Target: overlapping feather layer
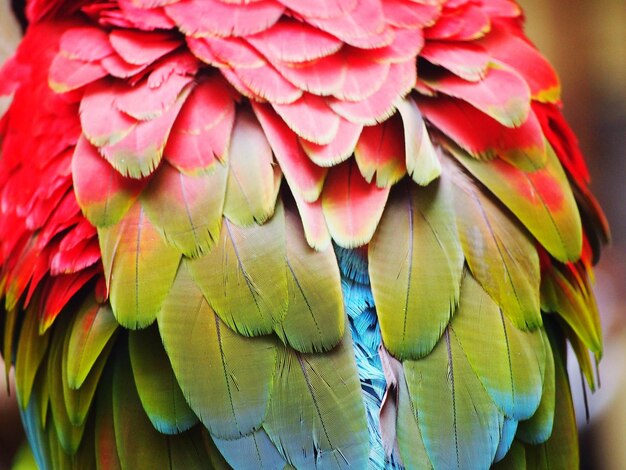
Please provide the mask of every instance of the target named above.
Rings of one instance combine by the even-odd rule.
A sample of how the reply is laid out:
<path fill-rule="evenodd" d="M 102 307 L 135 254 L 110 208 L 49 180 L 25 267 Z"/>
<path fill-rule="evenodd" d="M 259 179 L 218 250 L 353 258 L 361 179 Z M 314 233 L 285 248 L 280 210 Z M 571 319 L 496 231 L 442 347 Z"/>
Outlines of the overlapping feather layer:
<path fill-rule="evenodd" d="M 31 2 L 28 10 L 32 23 L 15 58 L 2 71 L 2 92 L 14 93 L 13 104 L 1 123 L 0 287 L 5 300 L 4 356 L 15 354 L 18 394 L 30 440 L 41 468 L 304 468 L 365 468 L 368 461 L 368 430 L 350 333 L 346 334 L 342 282 L 366 282 L 340 271 L 332 245 L 361 250 L 384 344 L 380 350 L 387 386 L 381 412 L 381 434 L 387 455 L 409 468 L 488 468 L 491 464 L 572 468 L 578 455 L 563 345 L 568 338 L 591 387 L 595 384 L 589 351 L 598 360 L 602 351 L 597 312 L 589 284 L 592 262 L 607 234 L 602 215 L 587 188 L 588 175 L 574 138 L 559 113 L 559 82 L 550 66 L 523 36 L 519 6 L 507 0 L 121 0 L 110 2 Z"/>

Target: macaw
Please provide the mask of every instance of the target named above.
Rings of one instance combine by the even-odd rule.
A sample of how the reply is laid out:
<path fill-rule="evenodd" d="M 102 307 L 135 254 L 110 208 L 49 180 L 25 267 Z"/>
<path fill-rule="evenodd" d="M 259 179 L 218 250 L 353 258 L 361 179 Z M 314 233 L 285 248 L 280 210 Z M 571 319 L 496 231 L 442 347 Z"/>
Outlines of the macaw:
<path fill-rule="evenodd" d="M 0 71 L 0 93 L 13 98 L 0 124 L 0 286 L 3 357 L 14 366 L 22 422 L 39 469 L 396 469 L 577 468 L 577 434 L 566 366 L 566 344 L 570 343 L 588 387 L 594 389 L 602 345 L 598 312 L 591 287 L 593 265 L 609 235 L 605 220 L 588 187 L 590 178 L 575 138 L 560 112 L 560 83 L 552 67 L 524 35 L 521 8 L 512 0 L 28 0 L 25 8 L 28 25 L 19 49 Z"/>

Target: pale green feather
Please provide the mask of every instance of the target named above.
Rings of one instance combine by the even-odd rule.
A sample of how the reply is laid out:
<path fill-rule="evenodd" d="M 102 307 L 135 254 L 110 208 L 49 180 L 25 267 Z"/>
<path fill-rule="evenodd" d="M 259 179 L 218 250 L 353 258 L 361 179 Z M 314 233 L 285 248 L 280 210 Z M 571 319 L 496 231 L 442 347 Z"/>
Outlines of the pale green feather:
<path fill-rule="evenodd" d="M 455 334 L 473 369 L 498 408 L 507 416 L 519 420 L 529 419 L 536 411 L 541 399 L 546 353 L 539 329 L 529 332 L 520 330 L 514 325 L 471 275 L 467 273 L 462 284 L 460 305 L 450 325 L 451 331 Z"/>
<path fill-rule="evenodd" d="M 262 129 L 252 113 L 246 112 L 238 112 L 234 126 L 230 145 L 224 214 L 233 222 L 242 226 L 247 226 L 256 222 L 261 224 L 271 217 L 274 212 L 277 193 L 281 179 L 281 173 L 278 166 L 274 166 L 272 150 Z"/>
<path fill-rule="evenodd" d="M 334 251 L 330 245 L 321 251 L 314 250 L 307 244 L 301 222 L 293 211 L 286 210 L 286 241 L 287 281 L 289 296 L 287 312 L 281 324 L 275 330 L 292 347 L 301 352 L 328 351 L 339 342 L 344 332 L 344 322 L 345 318 L 340 274 Z"/>
<path fill-rule="evenodd" d="M 285 254 L 285 234 L 284 211 L 279 203 L 273 217 L 262 226 L 254 225 L 244 228 L 239 227 L 225 219 L 218 243 L 207 255 L 188 261 L 188 266 L 192 276 L 199 286 L 212 308 L 229 327 L 244 335 L 250 336 L 271 333 L 275 324 L 282 320 L 286 311 L 288 295 Z"/>
<path fill-rule="evenodd" d="M 221 321 L 208 304 L 183 263 L 157 320 L 161 336 L 175 374 L 183 393 L 194 412 L 213 435 L 228 439 L 239 438 L 260 427 L 265 415 L 271 389 L 276 357 L 275 341 L 268 337 L 248 338 L 237 334 Z"/>
<path fill-rule="evenodd" d="M 405 375 L 413 406 L 427 453 L 435 468 L 486 469 L 491 465 L 499 444 L 503 418 L 473 370 L 457 337 L 453 332 L 447 330 L 431 354 L 420 360 L 409 360 L 404 362 Z"/>
<path fill-rule="evenodd" d="M 287 347 L 279 349 L 275 381 L 264 427 L 271 439 L 290 464 L 297 468 L 321 468 L 325 469 L 348 468 L 366 468 L 368 456 L 368 442 L 367 427 L 358 376 L 350 335 L 345 333 L 343 340 L 331 351 L 320 354 L 301 354 Z"/>
<path fill-rule="evenodd" d="M 431 351 L 441 336 L 458 302 L 463 264 L 463 256 L 456 230 L 449 188 L 441 181 L 422 189 L 414 185 L 402 187 L 393 192 L 378 228 L 369 246 L 369 274 L 381 328 L 382 338 L 386 348 L 399 359 L 423 357 Z"/>
<path fill-rule="evenodd" d="M 36 306 L 38 303 L 38 298 L 31 300 L 29 308 L 23 313 L 24 317 L 17 346 L 17 350 L 15 362 L 17 398 L 20 405 L 24 410 L 28 405 L 36 374 L 47 352 L 50 338 L 49 330 L 42 334 L 39 333 L 39 319 Z"/>

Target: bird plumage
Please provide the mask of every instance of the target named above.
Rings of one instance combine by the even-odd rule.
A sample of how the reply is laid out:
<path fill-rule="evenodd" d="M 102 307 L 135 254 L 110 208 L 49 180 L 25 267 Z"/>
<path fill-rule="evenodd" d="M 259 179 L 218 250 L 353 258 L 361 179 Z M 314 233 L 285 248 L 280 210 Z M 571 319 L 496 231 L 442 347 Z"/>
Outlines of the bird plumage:
<path fill-rule="evenodd" d="M 19 401 L 30 444 L 40 468 L 489 468 L 573 468 L 579 455 L 563 346 L 570 341 L 590 388 L 595 388 L 593 365 L 602 355 L 600 324 L 590 284 L 593 263 L 608 235 L 603 215 L 588 188 L 589 176 L 574 137 L 560 114 L 559 82 L 554 71 L 522 33 L 522 10 L 510 0 L 255 0 L 31 1 L 26 5 L 30 24 L 16 54 L 0 71 L 0 92 L 14 97 L 1 122 L 0 296 L 4 298 L 4 358 L 14 358 Z"/>

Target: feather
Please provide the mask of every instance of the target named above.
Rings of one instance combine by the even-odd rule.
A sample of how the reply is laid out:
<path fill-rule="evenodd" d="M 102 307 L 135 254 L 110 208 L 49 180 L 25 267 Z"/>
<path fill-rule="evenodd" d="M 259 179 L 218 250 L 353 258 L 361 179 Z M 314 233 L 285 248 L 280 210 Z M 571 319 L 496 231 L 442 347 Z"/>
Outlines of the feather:
<path fill-rule="evenodd" d="M 158 433 L 153 427 L 144 411 L 134 385 L 131 366 L 126 352 L 117 357 L 113 378 L 112 406 L 115 441 L 120 464 L 122 470 L 129 470 L 146 466 L 150 468 L 161 468 L 171 470 L 182 468 L 193 470 L 206 468 L 205 461 L 207 457 L 202 448 L 201 439 L 197 432 L 190 431 L 183 436 L 170 436 Z"/>
<path fill-rule="evenodd" d="M 322 197 L 322 208 L 331 235 L 337 244 L 346 248 L 351 248 L 368 243 L 372 237 L 382 215 L 389 192 L 389 188 L 379 188 L 373 183 L 368 183 L 361 175 L 355 163 L 350 161 L 335 167 L 329 172 Z"/>
<path fill-rule="evenodd" d="M 305 17 L 322 18 L 336 18 L 354 10 L 359 0 L 308 0 L 306 3 L 299 0 L 280 0 L 281 4 Z"/>
<path fill-rule="evenodd" d="M 554 415 L 554 425 L 549 439 L 540 446 L 526 446 L 526 460 L 529 468 L 575 468 L 579 462 L 578 438 L 574 410 L 564 357 L 560 351 L 559 345 L 555 344 L 555 339 L 551 337 L 552 349 L 554 356 L 555 386 L 555 395 L 559 399 L 555 400 Z"/>
<path fill-rule="evenodd" d="M 118 325 L 108 305 L 100 305 L 89 298 L 81 307 L 76 316 L 68 335 L 69 340 L 67 354 L 67 369 L 66 374 L 69 387 L 73 389 L 80 389 L 107 345 L 113 342 L 117 332 Z"/>
<path fill-rule="evenodd" d="M 262 226 L 255 225 L 245 228 L 240 228 L 225 219 L 217 245 L 207 254 L 186 262 L 192 276 L 204 294 L 208 302 L 225 324 L 242 335 L 253 336 L 271 332 L 274 324 L 284 318 L 288 300 L 285 253 L 285 237 L 284 214 L 282 206 L 278 206 L 273 217 Z"/>
<path fill-rule="evenodd" d="M 553 428 L 556 396 L 555 395 L 555 367 L 553 353 L 549 340 L 545 331 L 540 331 L 546 352 L 545 369 L 543 383 L 541 400 L 538 408 L 531 418 L 525 421 L 520 422 L 516 434 L 517 439 L 525 443 L 535 445 L 540 444 L 548 440 L 552 434 Z"/>
<path fill-rule="evenodd" d="M 84 215 L 94 226 L 109 226 L 118 222 L 133 204 L 145 185 L 146 181 L 122 177 L 104 158 L 99 155 L 97 149 L 82 135 L 76 146 L 72 160 L 72 172 L 74 188 L 77 201 Z"/>
<path fill-rule="evenodd" d="M 324 99 L 308 93 L 304 93 L 298 100 L 292 103 L 283 105 L 275 104 L 272 107 L 288 126 L 300 137 L 317 144 L 329 144 L 336 138 L 340 123 L 340 119 L 326 104 Z"/>
<path fill-rule="evenodd" d="M 404 362 L 405 374 L 413 409 L 428 455 L 434 468 L 488 468 L 494 459 L 499 441 L 503 418 L 475 374 L 456 335 L 447 328 L 441 341 L 438 342 L 431 354 L 420 360 L 409 360 Z"/>
<path fill-rule="evenodd" d="M 512 220 L 459 170 L 450 166 L 448 172 L 455 184 L 454 198 L 455 202 L 457 224 L 462 247 L 470 269 L 475 277 L 518 329 L 530 330 L 542 325 L 539 297 L 540 275 L 539 258 L 532 240 L 519 224 Z"/>
<path fill-rule="evenodd" d="M 187 35 L 200 37 L 205 36 L 245 36 L 260 32 L 268 28 L 278 21 L 285 7 L 274 1 L 259 1 L 241 5 L 214 0 L 184 0 L 177 2 L 170 2 L 164 6 L 166 14 L 173 19 L 181 31 Z"/>
<path fill-rule="evenodd" d="M 519 127 L 511 129 L 504 126 L 465 102 L 451 98 L 440 97 L 435 100 L 428 98 L 420 98 L 418 102 L 424 116 L 442 132 L 451 138 L 459 146 L 472 155 L 478 157 L 489 158 L 497 155 L 517 167 L 525 171 L 532 171 L 544 167 L 546 163 L 546 145 L 541 126 L 534 112 L 529 113 L 527 120 Z"/>
<path fill-rule="evenodd" d="M 525 40 L 517 35 L 508 33 L 502 21 L 492 21 L 491 31 L 479 42 L 489 50 L 489 54 L 494 58 L 512 67 L 529 85 L 533 99 L 543 102 L 558 102 L 560 98 L 560 82 L 553 68 L 541 54 Z"/>
<path fill-rule="evenodd" d="M 313 248 L 319 251 L 323 251 L 330 245 L 331 239 L 330 233 L 328 229 L 327 223 L 324 217 L 321 198 L 314 202 L 308 202 L 294 192 L 293 196 L 296 203 L 303 226 L 306 239 L 309 245 Z"/>
<path fill-rule="evenodd" d="M 450 326 L 465 353 L 472 368 L 496 405 L 507 417 L 518 421 L 528 419 L 535 414 L 541 400 L 546 360 L 546 353 L 540 331 L 536 329 L 530 332 L 520 330 L 505 316 L 500 308 L 494 303 L 471 275 L 466 275 L 462 284 L 460 304 Z"/>
<path fill-rule="evenodd" d="M 107 71 L 100 63 L 94 62 L 84 61 L 77 59 L 70 59 L 62 55 L 57 55 L 52 62 L 49 72 L 49 84 L 51 89 L 57 93 L 66 93 L 83 87 L 107 75 Z"/>
<path fill-rule="evenodd" d="M 177 382 L 168 358 L 164 350 L 158 330 L 153 327 L 142 331 L 134 331 L 129 333 L 128 340 L 128 346 L 135 386 L 143 408 L 155 429 L 164 434 L 178 434 L 189 429 L 197 423 L 198 419 L 189 407 Z"/>
<path fill-rule="evenodd" d="M 335 37 L 331 35 L 304 23 L 283 19 L 264 31 L 248 37 L 247 41 L 271 61 L 273 58 L 282 62 L 297 63 L 312 61 L 335 53 L 342 47 L 342 42 Z"/>
<path fill-rule="evenodd" d="M 272 441 L 289 463 L 295 467 L 342 468 L 365 468 L 368 455 L 367 429 L 350 337 L 347 333 L 333 351 L 322 354 L 302 354 L 287 348 L 279 348 L 274 384 L 267 415 L 263 426 Z"/>
<path fill-rule="evenodd" d="M 414 100 L 406 98 L 396 103 L 399 112 L 403 122 L 406 164 L 407 171 L 414 181 L 420 185 L 427 185 L 441 174 L 441 166 L 434 149 L 420 112 Z"/>
<path fill-rule="evenodd" d="M 352 123 L 342 118 L 340 118 L 336 136 L 329 144 L 317 144 L 301 138 L 299 140 L 302 147 L 308 156 L 316 165 L 324 167 L 331 167 L 349 158 L 355 150 L 356 145 L 362 130 L 363 126 Z"/>
<path fill-rule="evenodd" d="M 341 339 L 344 333 L 344 311 L 339 270 L 332 247 L 328 246 L 323 250 L 315 251 L 306 242 L 301 224 L 294 212 L 287 209 L 285 218 L 287 269 L 287 279 L 289 295 L 289 302 L 285 317 L 277 330 L 280 337 L 284 336 L 288 345 L 300 352 L 308 353 L 331 350 Z"/>
<path fill-rule="evenodd" d="M 100 387 L 95 416 L 95 455 L 97 470 L 121 470 L 122 468 L 117 451 L 115 440 L 115 434 L 112 397 L 112 368 L 104 372 L 105 374 L 102 387 Z"/>
<path fill-rule="evenodd" d="M 239 335 L 226 326 L 209 306 L 203 295 L 183 263 L 180 268 L 173 286 L 158 316 L 158 324 L 163 343 L 177 380 L 189 405 L 201 421 L 214 436 L 225 439 L 238 439 L 259 428 L 264 419 L 272 385 L 272 380 L 276 357 L 276 343 L 269 337 L 247 338 Z M 201 369 L 197 364 L 205 364 Z"/>
<path fill-rule="evenodd" d="M 179 172 L 169 164 L 163 164 L 156 173 L 141 196 L 141 204 L 154 227 L 166 241 L 173 245 L 186 256 L 193 257 L 209 251 L 218 240 L 222 221 L 222 212 L 224 205 L 227 176 L 227 168 L 219 163 L 214 166 L 211 173 L 202 173 L 195 175 L 187 175 Z"/>
<path fill-rule="evenodd" d="M 459 77 L 449 74 L 433 80 L 427 79 L 426 82 L 428 86 L 443 94 L 464 100 L 500 123 L 507 127 L 518 127 L 525 122 L 530 111 L 530 91 L 527 84 L 517 73 L 503 66 L 496 66 L 492 64 L 483 78 L 478 82 L 469 82 Z"/>
<path fill-rule="evenodd" d="M 203 81 L 193 89 L 177 117 L 164 150 L 165 159 L 183 173 L 194 173 L 202 171 L 207 171 L 215 164 L 217 160 L 226 161 L 235 117 L 235 110 L 231 93 L 223 80 L 213 77 Z"/>
<path fill-rule="evenodd" d="M 298 63 L 285 63 L 275 60 L 272 63 L 282 76 L 298 88 L 318 95 L 325 96 L 332 95 L 339 92 L 345 82 L 348 73 L 346 59 L 344 54 L 338 53 L 311 61 Z"/>
<path fill-rule="evenodd" d="M 74 455 L 79 448 L 85 429 L 85 423 L 78 425 L 72 424 L 66 407 L 64 391 L 63 352 L 68 325 L 64 324 L 55 329 L 51 337 L 50 350 L 47 359 L 47 371 L 51 418 L 50 428 L 54 427 L 55 437 L 49 435 L 52 449 L 56 451 L 57 459 L 61 458 L 63 454 Z M 88 378 L 86 384 L 90 383 Z"/>
<path fill-rule="evenodd" d="M 320 195 L 327 170 L 317 166 L 308 159 L 301 147 L 296 136 L 278 117 L 271 109 L 264 105 L 253 103 L 252 107 L 264 131 L 282 171 L 293 193 L 300 193 L 306 202 L 314 202 Z"/>
<path fill-rule="evenodd" d="M 148 32 L 123 29 L 115 29 L 109 35 L 109 40 L 112 47 L 127 64 L 138 65 L 151 64 L 163 56 L 179 47 L 182 41 L 170 34 L 157 32 Z"/>
<path fill-rule="evenodd" d="M 110 291 L 110 299 L 112 310 L 117 320 L 122 326 L 132 329 L 145 327 L 153 322 L 173 282 L 181 256 L 180 252 L 166 243 L 149 220 L 140 204 L 136 203 L 119 223 L 110 227 L 98 229 L 107 285 Z"/>
<path fill-rule="evenodd" d="M 429 42 L 421 52 L 421 57 L 427 60 L 431 63 L 445 68 L 464 80 L 473 82 L 482 80 L 487 72 L 490 61 L 490 57 L 485 48 L 470 42 Z"/>
<path fill-rule="evenodd" d="M 18 339 L 16 356 L 15 360 L 16 370 L 15 376 L 18 402 L 21 407 L 24 411 L 31 401 L 31 395 L 37 372 L 42 365 L 46 356 L 50 339 L 49 331 L 39 334 L 38 321 L 36 310 L 33 303 L 24 314 L 24 319 Z M 43 367 L 45 370 L 45 363 Z"/>
<path fill-rule="evenodd" d="M 79 388 L 72 387 L 68 381 L 69 345 L 71 338 L 70 334 L 66 333 L 63 343 L 61 357 L 61 370 L 63 398 L 69 421 L 73 426 L 81 427 L 86 425 L 86 421 L 98 386 L 112 346 L 114 342 L 108 342 L 100 353 L 84 381 Z M 68 331 L 73 329 L 75 325 L 71 325 Z M 85 448 L 84 439 L 81 448 Z"/>
<path fill-rule="evenodd" d="M 583 290 L 557 269 L 552 268 L 543 273 L 542 284 L 542 307 L 545 311 L 558 313 L 568 324 L 586 347 L 598 355 L 602 355 L 602 348 L 601 331 L 599 325 L 599 314 L 594 300 L 591 296 L 585 295 Z"/>
<path fill-rule="evenodd" d="M 404 137 L 400 121 L 400 117 L 396 114 L 380 125 L 364 128 L 354 150 L 355 159 L 361 173 L 369 184 L 376 173 L 376 186 L 381 187 L 391 186 L 396 183 L 406 174 Z"/>
<path fill-rule="evenodd" d="M 441 182 L 424 188 L 405 187 L 395 191 L 389 201 L 378 229 L 369 247 L 369 271 L 381 328 L 382 337 L 386 348 L 398 359 L 419 358 L 429 354 L 441 336 L 458 303 L 464 258 L 455 228 L 450 189 Z"/>
<path fill-rule="evenodd" d="M 550 147 L 548 145 L 548 158 L 544 168 L 531 172 L 522 171 L 501 160 L 495 160 L 488 163 L 480 162 L 452 148 L 452 153 L 463 166 L 482 183 L 505 205 L 511 210 L 514 214 L 549 252 L 553 256 L 558 260 L 564 262 L 578 259 L 582 249 L 582 236 L 581 221 L 571 189 L 561 166 Z"/>
<path fill-rule="evenodd" d="M 233 222 L 241 226 L 248 226 L 255 223 L 262 224 L 273 215 L 276 202 L 277 188 L 280 184 L 280 171 L 274 168 L 272 149 L 260 125 L 252 113 L 241 111 L 237 115 L 232 133 L 228 164 L 228 177 L 226 185 L 226 196 L 224 204 L 224 215 Z"/>
<path fill-rule="evenodd" d="M 217 448 L 227 462 L 234 468 L 253 468 L 261 470 L 283 470 L 287 465 L 284 459 L 263 429 L 260 429 L 250 434 L 237 439 L 226 439 L 214 438 L 213 440 Z"/>

